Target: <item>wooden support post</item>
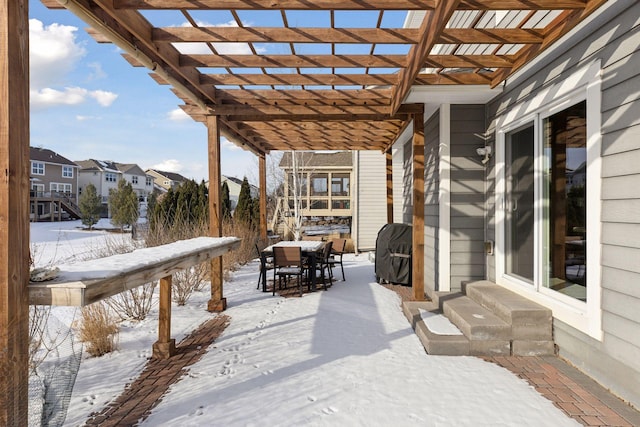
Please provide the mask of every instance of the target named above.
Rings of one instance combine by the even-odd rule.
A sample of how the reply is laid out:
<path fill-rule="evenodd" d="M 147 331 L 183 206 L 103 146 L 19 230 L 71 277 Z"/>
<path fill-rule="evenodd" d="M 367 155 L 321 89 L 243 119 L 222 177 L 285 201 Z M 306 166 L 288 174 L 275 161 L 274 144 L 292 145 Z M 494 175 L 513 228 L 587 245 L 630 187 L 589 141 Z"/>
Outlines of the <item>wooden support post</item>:
<path fill-rule="evenodd" d="M 206 121 L 208 132 L 208 151 L 209 173 L 209 202 L 210 228 L 209 232 L 211 237 L 222 237 L 221 179 L 220 135 L 220 125 L 218 116 L 208 115 Z M 223 297 L 223 271 L 222 256 L 211 259 L 211 297 L 208 303 L 208 310 L 214 312 L 220 312 L 226 310 L 226 298 Z"/>
<path fill-rule="evenodd" d="M 0 311 L 0 426 L 28 426 L 28 359 L 29 325 L 28 286 L 29 278 L 29 98 L 29 86 L 28 1 L 24 0 L 4 1 L 0 7 L 0 94 Z"/>
<path fill-rule="evenodd" d="M 387 206 L 387 223 L 394 223 L 393 206 L 393 177 L 392 154 L 391 149 L 385 153 L 386 163 L 386 184 Z"/>
<path fill-rule="evenodd" d="M 267 191 L 266 168 L 266 157 L 265 153 L 260 153 L 259 158 L 259 189 L 260 193 L 259 202 L 260 226 L 260 238 L 265 244 L 267 241 Z"/>
<path fill-rule="evenodd" d="M 153 358 L 160 359 L 167 359 L 174 355 L 176 350 L 175 345 L 175 339 L 171 339 L 171 294 L 172 276 L 170 275 L 160 279 L 159 310 L 159 317 L 158 338 L 157 342 L 153 344 Z"/>
<path fill-rule="evenodd" d="M 420 301 L 425 299 L 424 288 L 424 187 L 424 121 L 424 114 L 413 114 L 413 125 L 414 129 L 412 146 L 413 158 L 413 211 L 412 224 L 413 228 L 412 232 L 413 236 L 412 243 L 413 247 L 412 266 L 412 287 L 414 300 Z"/>

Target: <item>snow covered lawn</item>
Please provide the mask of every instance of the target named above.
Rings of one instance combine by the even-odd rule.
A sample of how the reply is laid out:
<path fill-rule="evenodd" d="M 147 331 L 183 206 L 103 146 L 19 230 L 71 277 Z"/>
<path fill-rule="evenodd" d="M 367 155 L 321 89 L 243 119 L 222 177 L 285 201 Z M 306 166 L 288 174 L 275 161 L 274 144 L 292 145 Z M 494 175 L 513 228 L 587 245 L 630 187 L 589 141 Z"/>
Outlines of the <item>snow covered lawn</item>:
<path fill-rule="evenodd" d="M 234 272 L 224 288 L 231 323 L 200 361 L 190 367 L 189 374 L 173 386 L 143 425 L 148 426 L 355 426 L 563 426 L 578 425 L 525 382 L 503 368 L 474 357 L 428 356 L 401 311 L 397 294 L 374 283 L 373 266 L 365 255 L 345 257 L 346 282 L 338 281 L 328 290 L 286 299 L 256 290 L 259 263 L 254 262 Z M 81 365 L 65 425 L 80 426 L 91 412 L 98 411 L 138 375 L 151 353 L 151 345 L 157 338 L 157 307 L 145 322 L 122 324 L 119 351 L 97 359 L 85 358 Z M 178 341 L 213 314 L 206 312 L 207 288 L 194 296 L 186 307 L 174 307 L 172 315 L 172 336 Z M 82 240 L 67 237 L 67 242 Z"/>

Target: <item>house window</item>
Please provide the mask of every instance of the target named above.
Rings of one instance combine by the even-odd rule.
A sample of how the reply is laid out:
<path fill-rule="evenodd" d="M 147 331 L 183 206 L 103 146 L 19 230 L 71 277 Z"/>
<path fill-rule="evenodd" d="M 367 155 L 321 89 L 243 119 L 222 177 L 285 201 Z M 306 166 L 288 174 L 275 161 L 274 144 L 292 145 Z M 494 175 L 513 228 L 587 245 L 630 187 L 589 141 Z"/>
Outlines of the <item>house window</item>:
<path fill-rule="evenodd" d="M 152 186 L 153 184 L 153 178 L 151 177 L 146 177 L 146 186 Z"/>
<path fill-rule="evenodd" d="M 31 174 L 34 175 L 45 175 L 45 164 L 41 162 L 31 162 Z"/>
<path fill-rule="evenodd" d="M 131 179 L 132 184 L 138 184 L 138 176 L 132 176 Z"/>
<path fill-rule="evenodd" d="M 328 196 L 328 174 L 324 173 L 322 174 L 316 174 L 312 175 L 311 182 L 311 195 L 316 196 Z"/>
<path fill-rule="evenodd" d="M 308 192 L 307 189 L 308 185 L 308 181 L 307 174 L 290 174 L 289 177 L 288 187 L 289 197 L 298 196 L 306 196 Z"/>
<path fill-rule="evenodd" d="M 171 181 L 166 180 L 162 183 L 165 185 L 170 185 L 171 183 Z"/>
<path fill-rule="evenodd" d="M 331 180 L 331 190 L 332 196 L 349 196 L 349 182 L 350 178 L 349 174 L 337 174 L 333 173 Z"/>
<path fill-rule="evenodd" d="M 333 199 L 332 202 L 332 209 L 350 209 L 350 201 L 348 200 L 339 200 Z"/>
<path fill-rule="evenodd" d="M 545 251 L 543 264 L 543 286 L 565 293 L 577 298 L 586 300 L 586 273 L 587 255 L 585 247 L 588 239 L 586 224 L 586 202 L 587 192 L 586 169 L 587 150 L 586 137 L 586 102 L 583 101 L 544 119 L 542 123 L 543 141 L 543 197 L 546 202 L 543 207 L 543 247 Z"/>
<path fill-rule="evenodd" d="M 310 205 L 310 209 L 314 210 L 327 209 L 328 209 L 328 201 L 326 200 L 311 200 Z"/>
<path fill-rule="evenodd" d="M 109 172 L 105 173 L 105 181 L 110 182 L 115 182 L 117 181 L 116 174 L 114 173 Z"/>
<path fill-rule="evenodd" d="M 72 189 L 72 185 L 67 183 L 50 183 L 50 190 L 53 194 L 54 192 L 61 193 L 71 193 Z"/>
<path fill-rule="evenodd" d="M 62 166 L 62 177 L 67 178 L 73 178 L 74 174 L 74 172 L 73 167 L 69 166 Z"/>
<path fill-rule="evenodd" d="M 32 197 L 42 197 L 44 194 L 45 189 L 45 185 L 43 184 L 33 184 L 32 183 L 31 188 Z"/>

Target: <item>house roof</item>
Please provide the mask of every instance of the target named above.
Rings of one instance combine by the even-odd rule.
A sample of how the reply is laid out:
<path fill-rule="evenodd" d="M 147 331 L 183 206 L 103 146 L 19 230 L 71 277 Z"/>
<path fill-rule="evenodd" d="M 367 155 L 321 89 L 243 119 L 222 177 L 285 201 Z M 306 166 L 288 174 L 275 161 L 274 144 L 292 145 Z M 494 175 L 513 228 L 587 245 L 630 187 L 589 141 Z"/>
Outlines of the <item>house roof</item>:
<path fill-rule="evenodd" d="M 147 172 L 152 171 L 159 175 L 163 176 L 169 180 L 177 182 L 182 182 L 187 181 L 187 178 L 177 173 L 158 170 L 156 169 L 148 169 Z"/>
<path fill-rule="evenodd" d="M 116 163 L 112 161 L 108 161 L 92 159 L 77 161 L 76 162 L 80 167 L 82 171 L 98 171 L 116 173 L 122 173 L 118 168 Z"/>
<path fill-rule="evenodd" d="M 302 168 L 327 167 L 352 167 L 352 153 L 349 151 L 342 151 L 340 152 L 327 153 L 317 152 L 299 152 L 295 154 L 298 156 L 299 166 Z M 278 167 L 283 168 L 290 168 L 292 165 L 292 159 L 291 152 L 284 152 Z"/>
<path fill-rule="evenodd" d="M 115 163 L 116 167 L 120 172 L 125 173 L 132 175 L 135 175 L 142 176 L 146 175 L 145 171 L 136 164 L 131 164 Z"/>
<path fill-rule="evenodd" d="M 30 160 L 35 161 L 65 165 L 73 166 L 74 167 L 78 167 L 78 165 L 72 161 L 66 158 L 51 150 L 39 147 L 30 147 Z"/>
<path fill-rule="evenodd" d="M 124 56 L 133 66 L 150 68 L 157 83 L 173 85 L 174 93 L 185 103 L 180 107 L 195 120 L 205 123 L 208 117 L 217 116 L 221 133 L 239 146 L 260 154 L 275 150 L 388 150 L 413 118 L 424 111 L 423 104 L 404 104 L 412 88 L 466 85 L 469 89 L 495 87 L 539 55 L 607 2 L 603 0 L 304 0 L 116 0 L 109 2 L 90 2 L 67 0 L 64 6 L 94 27 L 89 31 L 98 42 L 113 42 L 124 51 Z M 205 24 L 201 16 L 213 17 L 214 13 L 231 18 L 231 25 Z M 42 0 L 50 8 L 63 8 L 58 0 Z M 403 26 L 393 19 L 395 13 L 408 17 Z M 304 13 L 304 26 L 298 24 L 299 13 Z M 358 13 L 357 25 L 349 17 Z"/>

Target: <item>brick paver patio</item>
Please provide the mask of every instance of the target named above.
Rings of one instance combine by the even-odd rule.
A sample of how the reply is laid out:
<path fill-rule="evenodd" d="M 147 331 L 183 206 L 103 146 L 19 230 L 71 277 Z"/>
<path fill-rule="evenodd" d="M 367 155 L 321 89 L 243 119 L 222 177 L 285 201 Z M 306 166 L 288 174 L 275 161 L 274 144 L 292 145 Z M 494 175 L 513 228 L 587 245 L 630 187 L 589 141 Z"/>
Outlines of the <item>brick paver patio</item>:
<path fill-rule="evenodd" d="M 557 357 L 531 357 L 509 356 L 483 358 L 505 368 L 527 381 L 539 392 L 570 417 L 586 426 L 640 426 L 640 413 L 576 369 Z M 133 426 L 148 416 L 153 408 L 159 403 L 171 384 L 176 383 L 188 372 L 185 368 L 198 361 L 229 323 L 230 319 L 224 315 L 219 315 L 203 324 L 177 346 L 177 354 L 168 360 L 157 360 L 151 359 L 136 381 L 128 385 L 123 393 L 99 413 L 94 413 L 86 425 L 91 426 Z M 411 287 L 396 285 L 382 285 L 395 291 L 405 300 L 412 300 Z M 299 296 L 297 286 L 278 292 L 285 297 Z M 322 291 L 322 287 L 318 286 L 318 291 Z"/>

